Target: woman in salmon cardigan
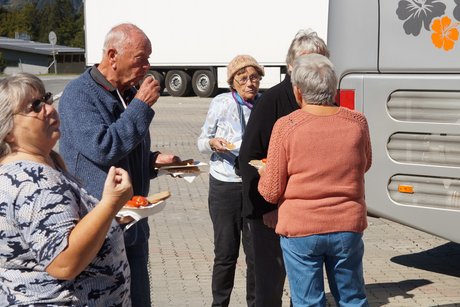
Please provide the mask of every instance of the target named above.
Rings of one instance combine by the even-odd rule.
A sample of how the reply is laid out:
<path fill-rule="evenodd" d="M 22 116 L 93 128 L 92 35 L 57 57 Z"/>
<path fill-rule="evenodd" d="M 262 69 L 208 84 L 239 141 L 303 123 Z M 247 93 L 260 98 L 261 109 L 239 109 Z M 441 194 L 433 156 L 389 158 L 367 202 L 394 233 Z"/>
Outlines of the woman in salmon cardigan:
<path fill-rule="evenodd" d="M 337 80 L 332 63 L 324 56 L 316 54 L 308 54 L 296 59 L 291 76 L 296 99 L 301 109 L 279 119 L 275 124 L 270 141 L 266 166 L 261 171 L 261 177 L 258 187 L 260 193 L 268 202 L 278 205 L 278 220 L 275 231 L 281 236 L 281 245 L 294 306 L 326 306 L 323 277 L 323 265 L 325 267 L 331 291 L 338 306 L 368 306 L 365 290 L 362 263 L 364 248 L 362 237 L 363 231 L 367 227 L 366 208 L 364 197 L 364 175 L 371 165 L 371 147 L 367 121 L 363 114 L 335 105 L 334 100 L 336 94 Z"/>

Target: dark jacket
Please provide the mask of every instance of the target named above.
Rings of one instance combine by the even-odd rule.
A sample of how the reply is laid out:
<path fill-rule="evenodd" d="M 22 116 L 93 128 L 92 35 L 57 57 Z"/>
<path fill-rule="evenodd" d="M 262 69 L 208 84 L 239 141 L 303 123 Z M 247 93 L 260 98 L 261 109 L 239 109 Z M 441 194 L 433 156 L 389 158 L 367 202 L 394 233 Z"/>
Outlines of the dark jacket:
<path fill-rule="evenodd" d="M 255 107 L 247 124 L 241 147 L 239 154 L 239 166 L 243 184 L 243 216 L 254 219 L 261 219 L 264 214 L 276 209 L 276 206 L 265 201 L 258 191 L 259 174 L 256 169 L 248 164 L 249 161 L 255 159 L 259 160 L 267 157 L 268 147 L 273 127 L 276 121 L 280 118 L 300 108 L 295 99 L 292 87 L 290 76 L 286 75 L 285 79 L 282 82 L 263 93 Z"/>

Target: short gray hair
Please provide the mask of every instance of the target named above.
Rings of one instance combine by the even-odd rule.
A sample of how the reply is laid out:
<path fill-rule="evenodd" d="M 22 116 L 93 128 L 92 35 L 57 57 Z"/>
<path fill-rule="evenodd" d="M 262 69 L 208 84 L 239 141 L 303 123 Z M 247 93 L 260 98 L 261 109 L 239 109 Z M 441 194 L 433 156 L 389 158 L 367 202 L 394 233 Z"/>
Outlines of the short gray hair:
<path fill-rule="evenodd" d="M 317 33 L 310 29 L 305 30 L 299 30 L 292 41 L 287 54 L 286 58 L 286 62 L 288 69 L 289 74 L 289 66 L 293 66 L 295 59 L 299 56 L 305 54 L 315 53 L 323 55 L 329 58 L 329 51 L 324 41 L 317 34 Z"/>
<path fill-rule="evenodd" d="M 322 55 L 313 53 L 298 57 L 294 62 L 291 78 L 292 84 L 299 88 L 302 94 L 302 98 L 310 104 L 323 105 L 334 105 L 337 88 L 337 79 L 332 62 L 326 57 Z"/>
<path fill-rule="evenodd" d="M 41 95 L 45 95 L 45 88 L 43 82 L 37 77 L 28 73 L 19 73 L 14 75 L 8 76 L 0 81 L 0 158 L 10 153 L 11 149 L 9 144 L 5 142 L 5 137 L 13 130 L 13 114 L 19 110 L 23 106 L 25 99 L 29 96 L 31 92 L 35 92 Z"/>
<path fill-rule="evenodd" d="M 140 28 L 133 24 L 129 23 L 123 23 L 113 27 L 110 31 L 106 34 L 103 47 L 103 53 L 105 54 L 108 49 L 112 48 L 116 49 L 119 54 L 123 54 L 125 50 L 125 47 L 132 44 L 132 34 L 136 32 L 141 34 L 148 39 L 146 35 Z"/>

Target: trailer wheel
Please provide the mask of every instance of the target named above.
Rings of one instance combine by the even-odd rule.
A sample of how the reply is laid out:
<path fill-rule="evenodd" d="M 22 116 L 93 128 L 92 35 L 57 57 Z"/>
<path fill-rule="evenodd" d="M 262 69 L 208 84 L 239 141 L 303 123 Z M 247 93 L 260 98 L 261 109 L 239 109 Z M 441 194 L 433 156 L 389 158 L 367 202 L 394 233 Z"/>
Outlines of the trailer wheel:
<path fill-rule="evenodd" d="M 194 73 L 192 80 L 192 87 L 195 94 L 200 97 L 208 97 L 213 96 L 216 92 L 217 87 L 216 84 L 216 79 L 212 71 L 206 70 L 199 70 Z"/>
<path fill-rule="evenodd" d="M 151 73 L 160 84 L 160 93 L 161 95 L 164 91 L 165 87 L 165 79 L 164 75 L 160 72 L 153 70 L 148 72 Z"/>
<path fill-rule="evenodd" d="M 170 70 L 166 75 L 166 88 L 168 92 L 171 96 L 180 97 L 186 96 L 190 94 L 191 90 L 191 77 L 186 72 L 179 70 Z"/>

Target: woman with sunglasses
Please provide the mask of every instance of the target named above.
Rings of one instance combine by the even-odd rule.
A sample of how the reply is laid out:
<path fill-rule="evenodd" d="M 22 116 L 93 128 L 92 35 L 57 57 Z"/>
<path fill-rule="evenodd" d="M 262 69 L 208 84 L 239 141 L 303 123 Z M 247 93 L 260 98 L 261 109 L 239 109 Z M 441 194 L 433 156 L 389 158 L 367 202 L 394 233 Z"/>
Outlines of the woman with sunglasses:
<path fill-rule="evenodd" d="M 112 167 L 107 177 L 103 195 L 100 201 L 88 195 L 68 173 L 62 160 L 53 149 L 60 136 L 60 121 L 56 110 L 52 105 L 52 95 L 45 92 L 43 82 L 33 75 L 22 73 L 0 80 L 0 306 L 24 305 L 83 306 L 130 306 L 130 274 L 124 248 L 122 229 L 114 218 L 118 211 L 132 195 L 131 180 L 124 170 Z"/>
<path fill-rule="evenodd" d="M 248 229 L 241 216 L 242 204 L 242 180 L 235 172 L 234 167 L 239 151 L 246 124 L 259 95 L 260 80 L 264 75 L 264 70 L 251 55 L 238 55 L 228 64 L 227 73 L 230 92 L 218 95 L 211 102 L 207 116 L 200 135 L 197 142 L 200 152 L 211 154 L 210 163 L 209 192 L 208 204 L 214 231 L 214 250 L 215 256 L 212 277 L 213 306 L 228 306 L 234 282 L 235 270 L 239 252 L 241 238 L 246 256 L 247 272 L 247 290 L 246 298 L 248 306 L 254 306 L 255 302 L 253 265 L 254 265 L 251 236 Z"/>

